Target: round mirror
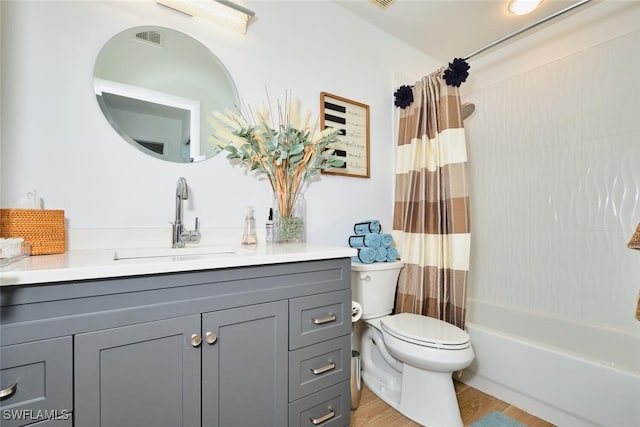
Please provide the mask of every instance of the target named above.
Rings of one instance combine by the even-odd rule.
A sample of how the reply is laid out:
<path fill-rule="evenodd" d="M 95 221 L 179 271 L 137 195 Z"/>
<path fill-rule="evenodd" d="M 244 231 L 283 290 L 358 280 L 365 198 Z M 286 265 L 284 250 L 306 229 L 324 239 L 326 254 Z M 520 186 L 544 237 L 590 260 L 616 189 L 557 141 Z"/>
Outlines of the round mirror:
<path fill-rule="evenodd" d="M 154 157 L 173 162 L 193 162 L 207 159 L 220 151 L 216 145 L 208 142 L 210 131 L 206 118 L 214 110 L 223 110 L 239 105 L 237 90 L 230 74 L 218 58 L 207 48 L 195 39 L 172 29 L 152 26 L 132 28 L 119 33 L 107 42 L 98 55 L 94 70 L 94 85 L 97 101 L 106 118 L 112 126 L 126 141 L 142 151 Z"/>

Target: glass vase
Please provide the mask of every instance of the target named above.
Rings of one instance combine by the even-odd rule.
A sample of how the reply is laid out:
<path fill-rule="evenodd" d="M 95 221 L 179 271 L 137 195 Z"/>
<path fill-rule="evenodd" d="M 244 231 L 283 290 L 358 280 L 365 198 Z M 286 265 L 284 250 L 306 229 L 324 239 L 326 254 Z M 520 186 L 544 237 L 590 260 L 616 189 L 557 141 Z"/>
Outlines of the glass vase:
<path fill-rule="evenodd" d="M 306 202 L 303 194 L 288 194 L 274 193 L 274 200 L 273 204 L 274 216 L 273 222 L 274 230 L 274 243 L 300 243 L 305 242 L 306 236 Z"/>

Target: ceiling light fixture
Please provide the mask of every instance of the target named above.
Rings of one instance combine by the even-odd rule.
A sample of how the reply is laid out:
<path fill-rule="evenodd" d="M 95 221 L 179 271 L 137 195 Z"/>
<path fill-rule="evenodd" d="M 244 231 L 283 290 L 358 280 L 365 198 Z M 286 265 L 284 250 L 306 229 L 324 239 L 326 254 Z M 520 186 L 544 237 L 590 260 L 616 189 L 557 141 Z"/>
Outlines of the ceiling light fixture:
<path fill-rule="evenodd" d="M 255 16 L 255 12 L 247 8 L 242 4 L 237 1 L 227 0 L 155 0 L 158 4 L 190 16 L 204 18 L 240 32 L 242 34 L 246 34 L 247 27 L 251 21 Z"/>
<path fill-rule="evenodd" d="M 508 7 L 509 11 L 514 14 L 519 15 L 524 15 L 529 13 L 536 9 L 540 4 L 543 0 L 511 0 Z"/>

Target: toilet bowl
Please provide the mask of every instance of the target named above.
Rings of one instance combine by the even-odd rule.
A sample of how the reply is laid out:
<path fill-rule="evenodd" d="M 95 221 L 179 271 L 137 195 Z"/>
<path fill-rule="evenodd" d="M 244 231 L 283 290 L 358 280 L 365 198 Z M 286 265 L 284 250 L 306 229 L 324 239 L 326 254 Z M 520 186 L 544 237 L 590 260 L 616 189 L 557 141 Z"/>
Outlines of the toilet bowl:
<path fill-rule="evenodd" d="M 468 334 L 458 327 L 437 319 L 410 313 L 391 315 L 394 303 L 398 275 L 404 265 L 401 261 L 369 264 L 352 263 L 352 299 L 362 305 L 361 365 L 363 381 L 378 397 L 412 420 L 429 427 L 462 427 L 462 423 L 452 378 L 452 372 L 466 368 L 473 360 L 474 354 Z"/>

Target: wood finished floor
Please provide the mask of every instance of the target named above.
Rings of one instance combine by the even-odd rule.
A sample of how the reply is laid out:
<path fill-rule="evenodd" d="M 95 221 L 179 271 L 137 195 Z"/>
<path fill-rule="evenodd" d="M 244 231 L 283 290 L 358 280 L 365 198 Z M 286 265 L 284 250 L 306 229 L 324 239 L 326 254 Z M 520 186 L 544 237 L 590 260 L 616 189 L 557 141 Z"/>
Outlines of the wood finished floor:
<path fill-rule="evenodd" d="M 490 412 L 499 411 L 519 422 L 529 427 L 554 427 L 554 425 L 534 416 L 478 390 L 459 382 L 455 382 L 455 387 L 463 423 L 468 426 Z M 405 417 L 380 399 L 365 386 L 363 390 L 361 399 L 358 409 L 351 412 L 351 427 L 420 427 L 420 425 Z"/>

